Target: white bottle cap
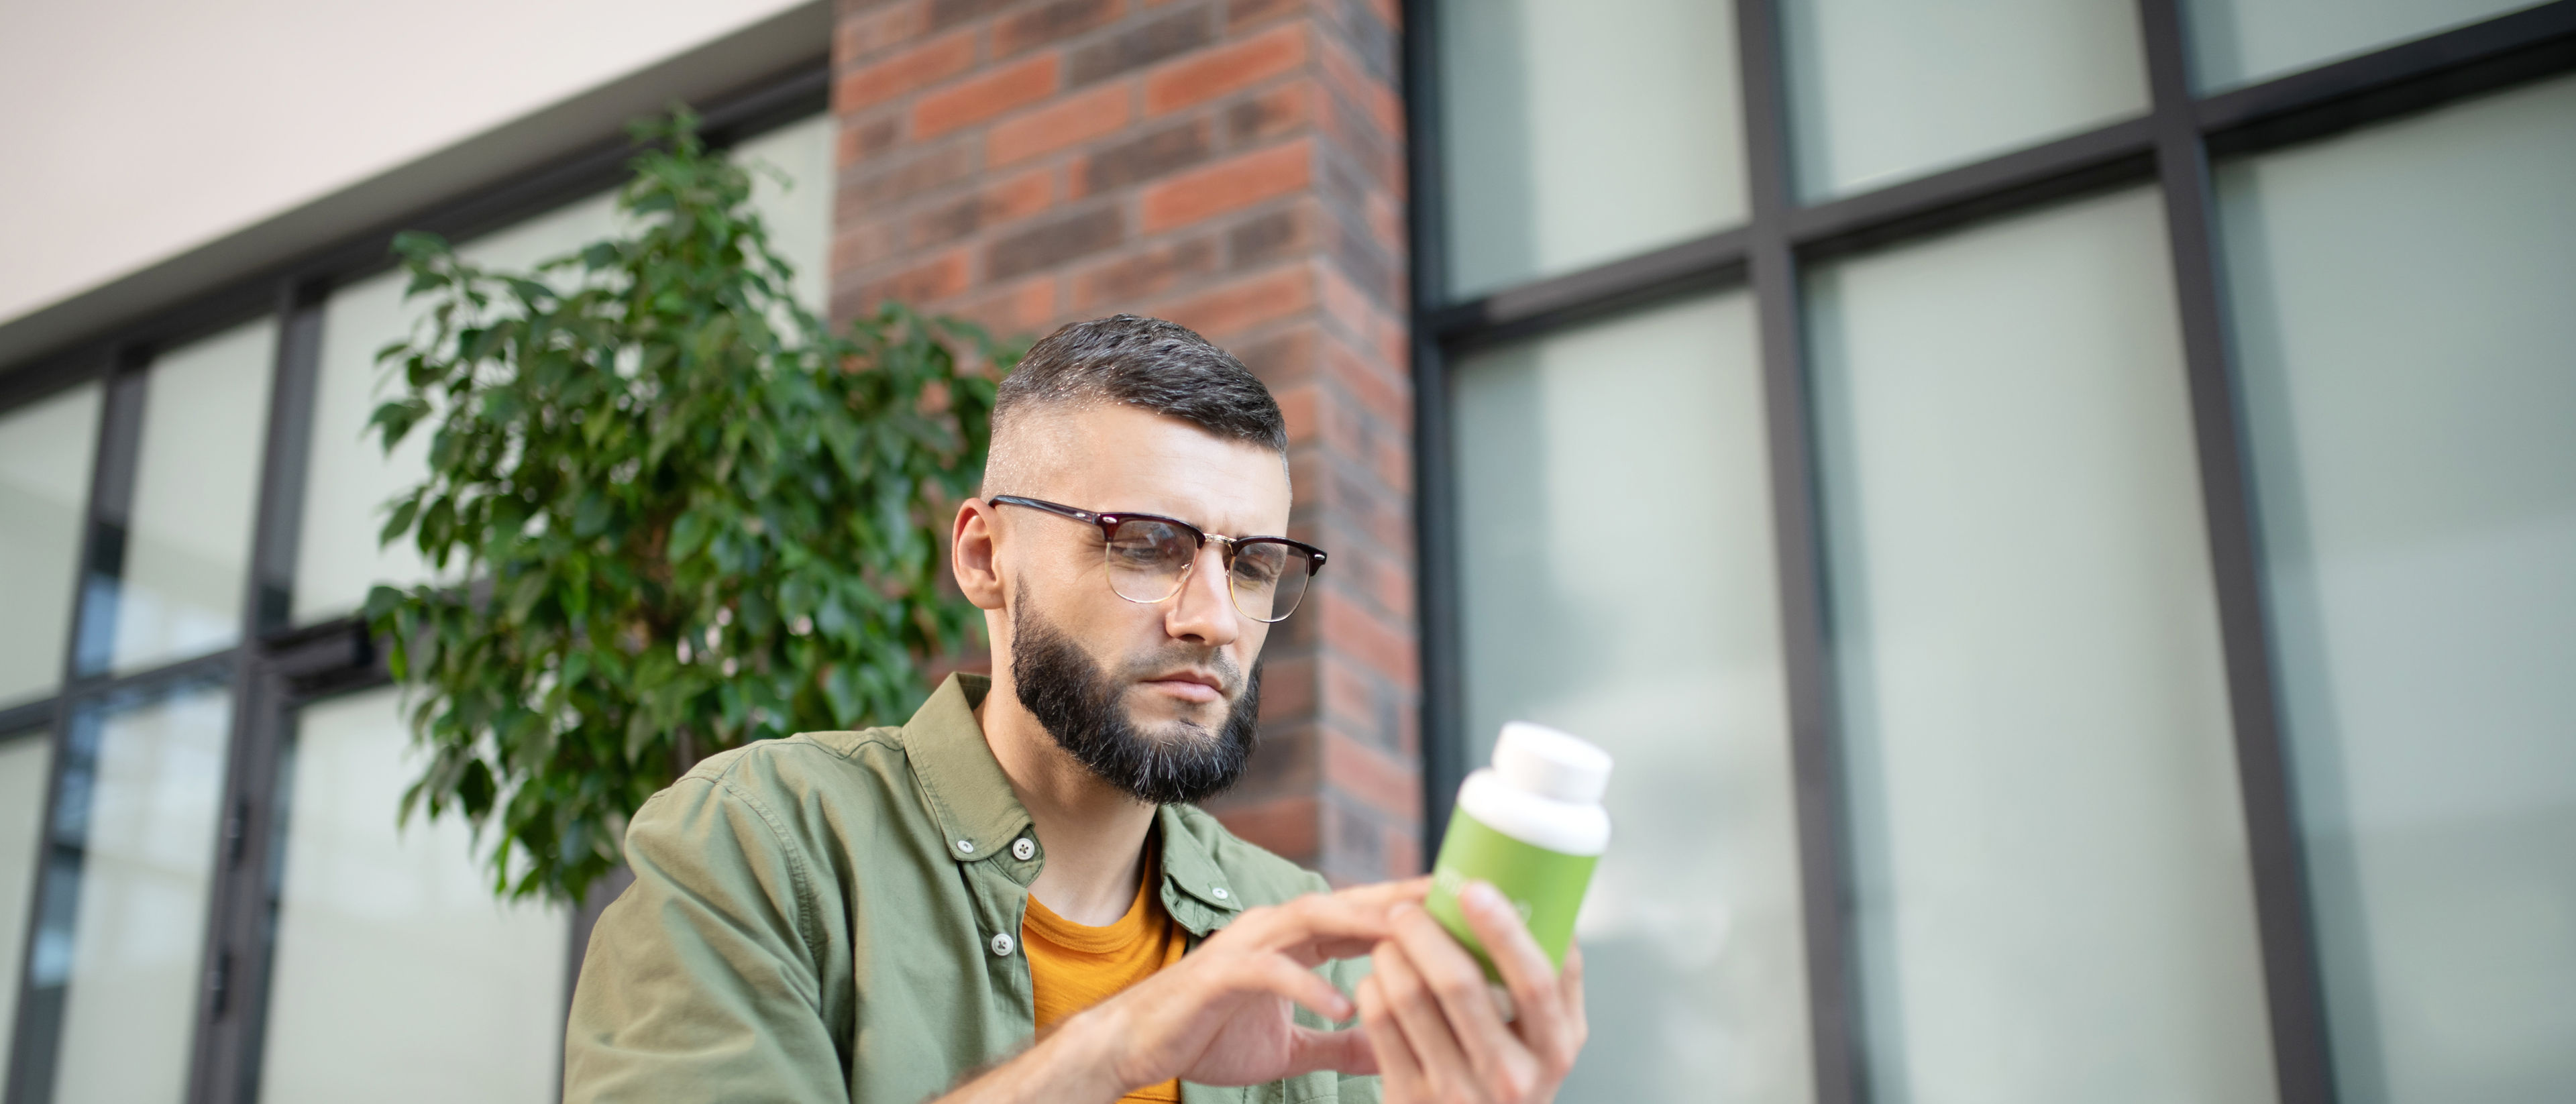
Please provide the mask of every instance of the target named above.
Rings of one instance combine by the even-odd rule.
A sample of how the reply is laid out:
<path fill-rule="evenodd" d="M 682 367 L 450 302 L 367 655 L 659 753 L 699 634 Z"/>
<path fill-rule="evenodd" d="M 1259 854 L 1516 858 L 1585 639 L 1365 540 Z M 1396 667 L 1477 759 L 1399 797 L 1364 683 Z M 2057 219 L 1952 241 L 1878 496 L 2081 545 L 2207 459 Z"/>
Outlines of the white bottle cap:
<path fill-rule="evenodd" d="M 1599 747 L 1566 733 L 1528 722 L 1512 721 L 1502 727 L 1491 758 L 1494 772 L 1511 788 L 1563 802 L 1588 805 L 1601 801 L 1612 765 L 1611 757 Z"/>

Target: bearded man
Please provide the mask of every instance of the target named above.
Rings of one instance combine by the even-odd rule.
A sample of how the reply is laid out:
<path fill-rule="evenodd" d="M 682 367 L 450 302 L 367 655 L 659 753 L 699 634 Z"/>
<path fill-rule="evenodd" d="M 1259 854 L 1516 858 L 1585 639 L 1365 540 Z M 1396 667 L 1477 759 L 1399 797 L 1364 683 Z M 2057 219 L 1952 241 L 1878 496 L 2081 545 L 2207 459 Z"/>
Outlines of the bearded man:
<path fill-rule="evenodd" d="M 1517 1104 L 1551 1099 L 1584 1040 L 1578 955 L 1554 972 L 1511 908 L 1484 885 L 1465 893 L 1468 917 L 1497 961 L 1512 1000 L 1497 1002 L 1478 966 L 1420 907 L 1422 880 L 1330 891 L 1322 879 L 1236 837 L 1192 804 L 1235 782 L 1255 744 L 1260 653 L 1271 627 L 1295 612 L 1327 554 L 1285 536 L 1291 503 L 1285 425 L 1272 395 L 1235 359 L 1179 325 L 1125 315 L 1067 326 L 1037 345 L 999 388 L 984 496 L 962 503 L 953 526 L 953 572 L 966 597 L 985 612 L 996 674 L 951 676 L 902 728 L 808 733 L 711 756 L 635 813 L 625 843 L 635 882 L 600 917 L 583 964 L 567 1031 L 566 1101 L 1101 1104 L 1117 1101 L 1490 1101 Z"/>

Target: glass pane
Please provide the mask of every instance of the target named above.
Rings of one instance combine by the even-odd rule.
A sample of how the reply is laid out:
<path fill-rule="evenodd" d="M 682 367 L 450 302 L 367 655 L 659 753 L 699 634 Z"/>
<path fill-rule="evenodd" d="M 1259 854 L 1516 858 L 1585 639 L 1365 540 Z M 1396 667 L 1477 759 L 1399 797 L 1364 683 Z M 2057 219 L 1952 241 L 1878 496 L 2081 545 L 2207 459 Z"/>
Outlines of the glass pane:
<path fill-rule="evenodd" d="M 1439 8 L 1450 291 L 1462 297 L 1607 261 L 1717 230 L 1745 219 L 1746 203 L 1732 4 L 1705 0 L 1444 0 Z"/>
<path fill-rule="evenodd" d="M 453 819 L 396 827 L 396 809 L 418 768 L 391 689 L 310 706 L 302 712 L 290 753 L 284 862 L 259 1099 L 267 1104 L 350 1101 L 552 1101 L 557 1092 L 569 918 L 560 907 L 496 901 L 489 876 L 469 851 L 469 830 Z"/>
<path fill-rule="evenodd" d="M 112 667 L 122 673 L 225 648 L 239 637 L 274 361 L 275 319 L 265 318 L 157 356 L 149 370 L 131 517 L 127 520 L 121 583 L 117 589 Z"/>
<path fill-rule="evenodd" d="M 95 453 L 95 437 L 99 420 L 100 387 L 91 383 L 0 415 L 0 577 L 10 581 L 0 589 L 0 623 L 11 627 L 0 635 L 0 707 L 47 695 L 60 680 L 79 568 L 78 559 Z"/>
<path fill-rule="evenodd" d="M 2576 420 L 2576 313 L 2568 309 L 2576 278 L 2576 78 L 2562 80 L 2226 167 L 2218 177 L 2275 640 L 2339 1085 L 2348 1103 L 2576 1100 L 2576 775 Z"/>
<path fill-rule="evenodd" d="M 376 538 L 389 514 L 385 504 L 425 478 L 432 427 L 418 428 L 389 456 L 366 427 L 375 407 L 399 391 L 399 376 L 379 369 L 374 357 L 385 345 L 406 338 L 419 311 L 402 302 L 408 276 L 397 269 L 334 291 L 325 308 L 308 470 L 291 615 L 299 625 L 354 612 L 375 583 L 405 586 L 435 577 L 409 538 L 381 549 Z M 608 235 L 615 227 L 612 197 L 603 194 L 465 244 L 459 253 L 476 263 L 522 270 Z"/>
<path fill-rule="evenodd" d="M 1874 1099 L 1892 1102 L 2270 1102 L 2273 1082 L 2226 690 L 2161 213 L 2153 193 L 2132 191 L 1843 262 L 1815 274 L 1810 302 L 1837 673 L 1848 771 L 1863 1034 Z"/>
<path fill-rule="evenodd" d="M 33 985 L 42 991 L 28 1008 L 60 1004 L 59 1047 L 55 1054 L 53 1104 L 115 1104 L 181 1100 L 186 1093 L 207 912 L 231 713 L 231 695 L 214 685 L 76 714 L 53 836 L 58 860 L 48 872 L 44 918 L 32 963 Z"/>
<path fill-rule="evenodd" d="M 13 1038 L 25 941 L 40 860 L 41 829 L 51 757 L 50 734 L 41 731 L 0 736 L 0 1049 Z M 0 1050 L 0 1073 L 6 1069 L 5 1048 Z"/>
<path fill-rule="evenodd" d="M 836 123 L 830 115 L 821 115 L 745 141 L 733 151 L 734 158 L 747 165 L 765 166 L 788 178 L 784 186 L 769 172 L 755 172 L 752 202 L 768 228 L 773 248 L 795 267 L 794 295 L 811 310 L 822 311 L 828 303 L 828 259 L 834 178 L 833 158 Z"/>
<path fill-rule="evenodd" d="M 1761 386 L 1749 298 L 1735 294 L 1666 307 L 1480 354 L 1460 364 L 1453 375 L 1468 755 L 1481 765 L 1503 720 L 1525 717 L 1594 738 L 1618 757 L 1607 805 L 1618 830 L 1577 926 L 1586 961 L 1591 1042 L 1561 1098 L 1569 1104 L 1695 1100 L 1797 1104 L 1811 1099 L 1801 931 Z"/>
<path fill-rule="evenodd" d="M 1783 9 L 1799 193 L 1812 200 L 1863 191 L 2145 113 L 2148 95 L 2135 6 L 2130 0 L 1989 0 L 1976 4 L 1925 3 L 1920 0 L 1788 0 Z"/>
<path fill-rule="evenodd" d="M 2185 10 L 2194 53 L 2195 82 L 2206 90 L 2246 84 L 2535 5 L 2534 0 L 2187 0 Z"/>

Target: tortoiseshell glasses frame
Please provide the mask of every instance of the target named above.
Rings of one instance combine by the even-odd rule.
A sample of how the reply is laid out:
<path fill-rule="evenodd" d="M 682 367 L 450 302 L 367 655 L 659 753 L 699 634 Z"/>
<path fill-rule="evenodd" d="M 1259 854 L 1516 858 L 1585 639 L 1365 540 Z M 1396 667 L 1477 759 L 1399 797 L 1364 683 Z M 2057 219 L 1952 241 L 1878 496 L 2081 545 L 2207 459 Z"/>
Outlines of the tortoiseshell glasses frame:
<path fill-rule="evenodd" d="M 1132 602 L 1156 605 L 1178 593 L 1207 543 L 1216 542 L 1227 575 L 1229 595 L 1239 613 L 1257 622 L 1278 623 L 1294 612 L 1328 557 L 1324 549 L 1279 536 L 1230 536 L 1208 533 L 1185 521 L 1160 515 L 1128 512 L 1098 512 L 1022 496 L 1002 495 L 986 499 L 993 504 L 1029 508 L 1097 526 L 1102 536 L 1104 569 L 1113 593 Z"/>

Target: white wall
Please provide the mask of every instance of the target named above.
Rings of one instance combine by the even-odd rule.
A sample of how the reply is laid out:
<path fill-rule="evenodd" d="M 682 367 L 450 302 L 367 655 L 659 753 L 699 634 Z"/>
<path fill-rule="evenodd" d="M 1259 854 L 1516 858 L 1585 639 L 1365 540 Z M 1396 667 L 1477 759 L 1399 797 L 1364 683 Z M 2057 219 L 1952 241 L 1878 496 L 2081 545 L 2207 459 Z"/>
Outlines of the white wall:
<path fill-rule="evenodd" d="M 787 44 L 732 50 L 725 61 L 735 68 L 784 65 L 828 48 L 827 5 L 796 0 L 452 0 L 434 5 L 312 0 L 0 0 L 0 103 L 12 105 L 0 133 L 14 167 L 0 184 L 0 327 L 370 183 L 407 175 L 399 170 L 645 70 L 785 20 L 794 25 Z M 691 75 L 713 87 L 640 89 L 641 103 L 612 105 L 620 115 L 757 77 L 761 72 L 706 73 L 702 64 Z M 315 228 L 308 218 L 242 258 L 365 224 Z M 199 265 L 194 284 L 225 275 Z M 397 210 L 348 212 L 381 220 Z M 414 186 L 395 198 L 422 203 Z"/>

